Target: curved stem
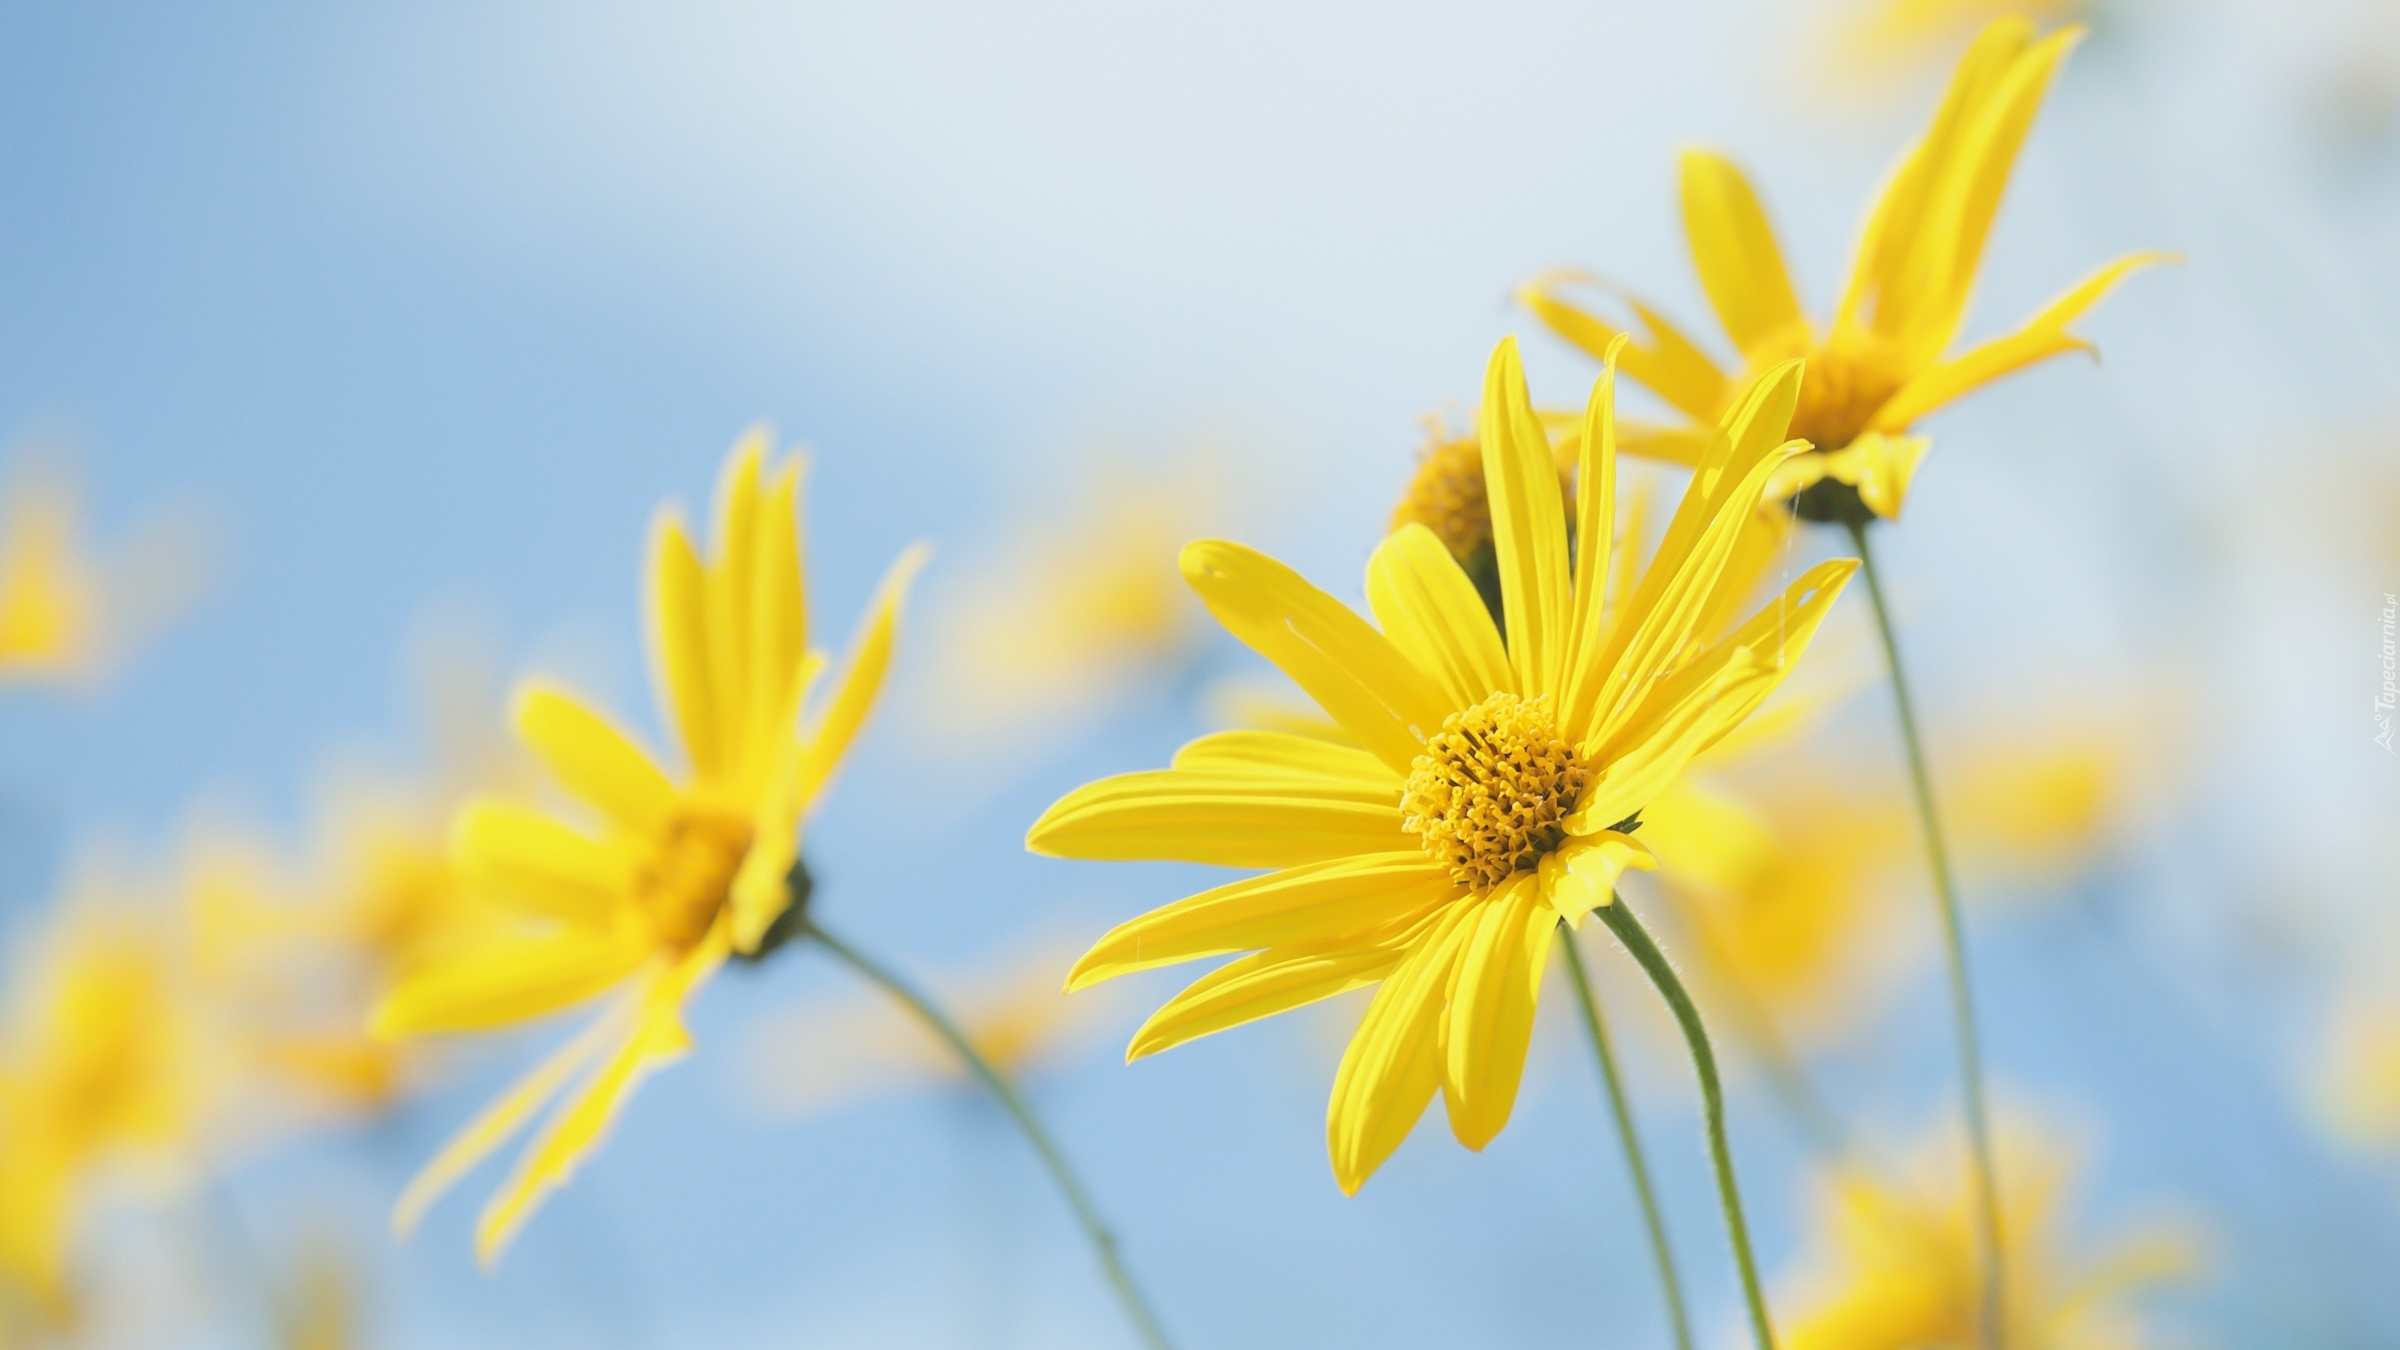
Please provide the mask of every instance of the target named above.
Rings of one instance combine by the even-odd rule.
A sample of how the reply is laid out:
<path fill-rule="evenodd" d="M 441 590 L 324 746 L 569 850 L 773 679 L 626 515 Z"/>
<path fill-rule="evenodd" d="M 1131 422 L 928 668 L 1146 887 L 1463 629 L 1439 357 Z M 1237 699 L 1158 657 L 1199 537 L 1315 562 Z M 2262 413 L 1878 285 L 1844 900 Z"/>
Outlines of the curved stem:
<path fill-rule="evenodd" d="M 1622 1143 L 1655 1259 L 1678 1350 L 1692 1350 L 1693 1344 L 1688 1318 L 1664 1224 L 1593 983 L 1572 929 L 1564 932 L 1562 945 Z"/>
<path fill-rule="evenodd" d="M 904 979 L 824 930 L 812 918 L 800 919 L 800 934 L 813 939 L 914 1014 L 956 1052 L 977 1080 L 997 1099 L 1037 1153 L 1086 1234 L 1113 1289 L 1129 1315 L 1143 1343 L 1152 1350 L 1167 1350 L 1168 1342 L 1148 1304 L 1120 1260 L 1116 1240 L 1061 1153 L 1015 1088 L 976 1048 L 956 1024 Z"/>
<path fill-rule="evenodd" d="M 1697 1009 L 1672 967 L 1621 897 L 1595 911 L 1649 976 L 1673 1014 L 1687 1042 L 1701 1088 L 1709 1144 L 1726 1224 L 1742 1282 L 1745 1299 L 1759 1350 L 1776 1350 L 1773 1330 L 1740 1199 L 1726 1125 L 1722 1087 L 1709 1039 Z"/>
<path fill-rule="evenodd" d="M 1981 1320 L 1985 1350 L 2003 1350 L 2004 1259 L 1996 1173 L 1977 1026 L 1973 1008 L 1959 902 L 1890 612 L 1863 522 L 1847 526 L 1859 556 L 1889 668 L 1897 713 L 1933 879 L 1946 957 L 1979 1224 L 1982 1270 Z"/>

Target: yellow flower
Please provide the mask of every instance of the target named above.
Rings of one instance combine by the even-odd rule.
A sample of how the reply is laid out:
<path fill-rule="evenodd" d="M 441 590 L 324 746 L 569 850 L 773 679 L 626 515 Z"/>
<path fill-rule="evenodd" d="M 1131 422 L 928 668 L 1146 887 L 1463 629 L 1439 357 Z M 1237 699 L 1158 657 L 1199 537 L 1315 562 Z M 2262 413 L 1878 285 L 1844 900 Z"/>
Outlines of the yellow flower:
<path fill-rule="evenodd" d="M 1977 1344 L 1979 1297 L 1973 1212 L 1956 1140 L 1945 1133 L 1921 1143 L 1888 1172 L 1856 1162 L 1830 1169 L 1821 1181 L 1813 1242 L 1787 1300 L 1781 1343 L 1790 1350 L 1904 1350 Z M 2062 1146 L 2026 1125 L 2004 1122 L 1999 1138 L 2007 1276 L 2006 1343 L 2028 1350 L 2136 1350 L 2152 1343 L 2136 1298 L 2157 1285 L 2190 1275 L 2198 1261 L 2195 1244 L 2183 1229 L 2160 1227 L 2138 1233 L 2095 1253 L 2071 1244 L 2067 1226 L 2076 1168 Z"/>
<path fill-rule="evenodd" d="M 808 650 L 797 504 L 799 464 L 768 467 L 764 433 L 752 433 L 730 456 L 720 484 L 716 555 L 704 562 L 671 509 L 654 526 L 650 628 L 652 656 L 688 768 L 680 783 L 614 725 L 563 691 L 538 682 L 519 693 L 513 716 L 519 736 L 561 785 L 596 817 L 594 830 L 507 801 L 480 800 L 460 812 L 455 839 L 461 865 L 490 903 L 509 908 L 518 922 L 417 971 L 376 1007 L 373 1028 L 383 1037 L 476 1032 L 511 1026 L 612 994 L 591 1024 L 483 1113 L 421 1172 L 398 1203 L 394 1225 L 406 1232 L 444 1188 L 523 1129 L 551 1100 L 566 1097 L 480 1218 L 476 1249 L 488 1266 L 548 1191 L 567 1181 L 640 1077 L 688 1049 L 682 1006 L 733 952 L 754 953 L 789 906 L 802 824 L 875 701 L 890 659 L 900 602 L 924 555 L 913 548 L 892 566 L 837 687 L 802 720 L 807 690 L 825 658 Z"/>
<path fill-rule="evenodd" d="M 116 564 L 105 568 L 93 558 L 80 537 L 78 500 L 73 481 L 56 468 L 38 466 L 13 475 L 0 510 L 0 683 L 21 680 L 74 684 L 98 679 L 135 642 L 188 603 L 204 570 L 204 549 L 190 522 L 159 522 L 139 533 Z"/>
<path fill-rule="evenodd" d="M 180 928 L 153 913 L 74 902 L 57 918 L 24 965 L 17 1003 L 0 1045 L 0 1280 L 52 1318 L 65 1315 L 69 1294 L 68 1264 L 83 1198 L 100 1172 L 121 1163 L 174 1179 L 193 1166 L 224 1082 L 228 1063 L 191 976 Z"/>
<path fill-rule="evenodd" d="M 929 663 L 937 683 L 928 701 L 943 736 L 985 736 L 1086 712 L 1143 674 L 1170 665 L 1195 647 L 1202 621 L 1173 564 L 1178 546 L 1219 515 L 1216 465 L 1194 458 L 1163 470 L 1111 465 L 1087 479 L 1087 495 L 1059 516 L 1032 523 L 996 560 L 964 581 L 934 621 L 937 659 Z"/>
<path fill-rule="evenodd" d="M 2062 352 L 2092 349 L 2067 328 L 2130 270 L 2166 256 L 2145 252 L 2117 260 L 2067 291 L 2014 333 L 1953 354 L 1991 226 L 2017 155 L 2059 63 L 2080 34 L 2074 28 L 2035 42 L 2030 22 L 2011 17 L 1990 24 L 1962 60 L 1932 124 L 1900 162 L 1867 219 L 1848 285 L 1830 324 L 1821 332 L 1805 318 L 1763 208 L 1741 171 L 1717 153 L 1695 148 L 1682 155 L 1681 192 L 1685 229 L 1703 287 L 1749 374 L 1729 374 L 1651 306 L 1628 297 L 1641 334 L 1624 352 L 1622 368 L 1688 419 L 1684 426 L 1627 428 L 1626 449 L 1690 465 L 1707 442 L 1703 432 L 1737 402 L 1755 375 L 1796 356 L 1807 357 L 1807 376 L 1789 431 L 1814 447 L 1789 463 L 1769 488 L 1771 501 L 1797 496 L 1800 515 L 1817 520 L 1897 519 L 1929 439 L 1910 433 L 1920 418 L 1977 387 Z M 1536 279 L 1520 293 L 1523 301 L 1561 336 L 1598 356 L 1618 335 L 1616 328 L 1560 297 L 1569 273 Z"/>
<path fill-rule="evenodd" d="M 849 1099 L 931 1083 L 980 1092 L 980 1087 L 955 1051 L 888 998 L 862 998 L 776 1015 L 757 1029 L 750 1049 L 748 1078 L 759 1102 L 778 1114 L 797 1115 Z M 1046 944 L 1030 952 L 1010 956 L 973 975 L 937 984 L 935 993 L 979 1053 L 1008 1079 L 1021 1083 L 1088 1041 L 1108 1014 L 1107 1000 L 1068 997 L 1060 988 L 1060 977 L 1079 952 Z"/>
<path fill-rule="evenodd" d="M 1277 870 L 1205 892 L 1119 926 L 1077 963 L 1069 989 L 1149 968 L 1245 952 L 1171 999 L 1134 1037 L 1132 1057 L 1380 982 L 1337 1073 L 1327 1117 L 1335 1180 L 1353 1193 L 1406 1136 L 1439 1090 L 1457 1139 L 1479 1150 L 1507 1123 L 1521 1075 L 1553 931 L 1608 903 L 1621 870 L 1650 860 L 1627 830 L 1687 761 L 1738 724 L 1781 680 L 1856 565 L 1847 559 L 1815 567 L 1773 604 L 1714 643 L 1697 640 L 1733 550 L 1758 524 L 1765 483 L 1800 448 L 1783 438 L 1801 384 L 1797 362 L 1772 371 L 1724 422 L 1649 568 L 1625 604 L 1604 611 L 1604 567 L 1615 510 L 1614 363 L 1595 387 L 1581 439 L 1575 557 L 1549 439 L 1529 400 L 1513 339 L 1491 359 L 1479 425 L 1507 634 L 1505 642 L 1466 574 L 1431 530 L 1411 524 L 1384 541 L 1370 560 L 1365 589 L 1380 630 L 1266 555 L 1210 539 L 1184 549 L 1183 574 L 1221 624 L 1290 676 L 1341 728 L 1347 743 L 1270 730 L 1215 733 L 1185 746 L 1169 769 L 1094 782 L 1055 803 L 1029 832 L 1028 847 L 1058 857 L 1183 861 Z"/>
<path fill-rule="evenodd" d="M 1923 864 L 1913 804 L 1899 783 L 1867 781 L 1824 740 L 1755 736 L 1747 729 L 1716 746 L 1645 812 L 1645 839 L 1662 863 L 1662 882 L 1678 899 L 1671 912 L 1691 933 L 1683 952 L 1716 1000 L 1738 1000 L 1736 1026 L 1761 1017 L 1779 1041 L 1822 1042 L 1849 1030 L 1915 955 L 1895 921 L 1897 892 Z M 1971 870 L 2037 881 L 2065 878 L 2087 864 L 2126 815 L 2130 749 L 2071 716 L 2047 724 L 2015 727 L 1953 748 L 1949 815 L 1962 823 L 1955 840 L 1961 865 Z"/>

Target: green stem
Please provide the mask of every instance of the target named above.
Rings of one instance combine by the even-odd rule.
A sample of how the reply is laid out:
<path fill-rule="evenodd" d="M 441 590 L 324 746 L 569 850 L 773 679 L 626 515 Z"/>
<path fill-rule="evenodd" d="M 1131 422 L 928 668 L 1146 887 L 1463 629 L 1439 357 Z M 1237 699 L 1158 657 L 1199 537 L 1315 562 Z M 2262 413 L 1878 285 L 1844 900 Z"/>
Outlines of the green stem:
<path fill-rule="evenodd" d="M 1702 1092 L 1708 1140 L 1725 1219 L 1759 1350 L 1775 1350 L 1774 1334 L 1741 1203 L 1726 1125 L 1722 1085 L 1709 1039 L 1697 1009 L 1674 970 L 1621 897 L 1595 911 L 1645 971 L 1672 1012 L 1686 1040 Z"/>
<path fill-rule="evenodd" d="M 997 1099 L 1037 1153 L 1089 1239 L 1109 1281 L 1145 1345 L 1152 1350 L 1168 1350 L 1168 1342 L 1150 1308 L 1121 1261 L 1116 1240 L 1062 1154 L 1019 1093 L 949 1017 L 902 978 L 824 930 L 813 919 L 804 917 L 799 922 L 800 934 L 812 938 L 914 1014 L 956 1052 L 974 1076 Z"/>
<path fill-rule="evenodd" d="M 1562 945 L 1622 1143 L 1654 1255 L 1678 1350 L 1692 1350 L 1693 1340 L 1667 1234 L 1595 990 L 1572 929 L 1564 931 Z"/>
<path fill-rule="evenodd" d="M 1847 526 L 1858 552 L 1890 673 L 1896 708 L 1933 878 L 1946 956 L 1979 1223 L 1982 1270 L 1981 1320 L 1985 1350 L 2003 1350 L 2004 1262 L 1997 1182 L 1977 1027 L 1973 1007 L 1960 910 L 1952 870 L 1889 609 L 1863 523 L 1852 522 Z"/>

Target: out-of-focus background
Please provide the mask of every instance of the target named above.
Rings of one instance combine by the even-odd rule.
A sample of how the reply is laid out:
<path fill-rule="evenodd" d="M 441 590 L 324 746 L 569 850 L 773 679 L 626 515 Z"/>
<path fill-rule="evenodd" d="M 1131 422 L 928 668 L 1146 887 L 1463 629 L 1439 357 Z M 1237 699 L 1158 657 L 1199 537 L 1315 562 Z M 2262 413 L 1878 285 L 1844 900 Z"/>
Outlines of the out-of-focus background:
<path fill-rule="evenodd" d="M 71 676 L 0 684 L 0 917 L 20 950 L 81 877 L 172 872 L 197 840 L 237 835 L 299 857 L 338 782 L 425 771 L 441 726 L 495 711 L 516 674 L 556 672 L 655 735 L 640 633 L 643 532 L 660 500 L 704 504 L 723 449 L 756 420 L 808 447 L 811 612 L 837 643 L 890 558 L 916 538 L 937 544 L 888 699 L 810 832 L 821 914 L 904 968 L 1002 1002 L 1018 967 L 1048 980 L 1107 926 L 1205 884 L 1201 869 L 1066 864 L 1026 856 L 1023 829 L 1057 793 L 1099 774 L 1158 765 L 1265 668 L 1173 604 L 1080 661 L 1018 669 L 976 647 L 1027 594 L 1088 581 L 1087 538 L 1162 568 L 1182 537 L 1221 531 L 1271 549 L 1346 598 L 1414 465 L 1426 415 L 1464 423 L 1495 340 L 1521 334 L 1537 396 L 1579 405 L 1592 367 L 1509 299 L 1546 268 L 1588 266 L 1698 322 L 1707 312 L 1675 221 L 1675 151 L 1719 146 L 1759 182 L 1812 313 L 1834 300 L 1863 205 L 1927 111 L 1966 32 L 1864 54 L 1847 11 L 1776 0 L 1486 4 L 569 5 L 15 7 L 0 16 L 0 437 L 12 497 L 66 494 L 134 629 Z M 1992 243 L 1969 335 L 1998 333 L 2107 257 L 2161 246 L 2187 261 L 2133 278 L 2083 323 L 2106 362 L 2055 361 L 1941 415 L 1904 524 L 1880 534 L 1941 769 L 2063 735 L 2098 761 L 2057 859 L 2004 832 L 1968 879 L 1969 922 L 1999 1097 L 2082 1156 L 2068 1245 L 2163 1225 L 2191 1258 L 2149 1295 L 2143 1345 L 2400 1346 L 2400 1150 L 2379 1117 L 2327 1103 L 2338 1044 L 2390 1065 L 2400 1022 L 2344 1021 L 2400 992 L 2400 763 L 2372 738 L 2400 540 L 2400 26 L 2386 0 L 2101 0 L 2032 137 Z M 554 1033 L 448 1053 L 395 1108 L 230 1149 L 200 1177 L 111 1189 L 76 1242 L 112 1284 L 91 1335 L 128 1344 L 299 1344 L 258 1312 L 326 1288 L 350 1343 L 373 1346 L 1121 1345 L 1127 1334 L 1065 1212 L 999 1113 L 877 1021 L 846 972 L 802 949 L 720 978 L 694 1008 L 697 1053 L 647 1084 L 596 1157 L 487 1276 L 469 1251 L 480 1176 L 400 1245 L 384 1219 L 406 1177 Z M 1184 1345 L 1662 1345 L 1667 1333 L 1622 1165 L 1564 999 L 1549 999 L 1516 1120 L 1480 1157 L 1431 1120 L 1355 1200 L 1336 1190 L 1323 1155 L 1323 1098 L 1357 1001 L 1240 1030 L 1125 1068 L 1121 1043 L 1172 975 L 1066 1018 L 1026 1074 Z M 1946 1122 L 1953 1090 L 1938 970 L 1906 955 L 1857 975 L 1849 1027 L 1804 1050 L 1821 1089 L 1863 1133 L 1905 1143 Z M 1707 1345 L 1741 1335 L 1686 1067 L 1628 970 L 1602 967 Z M 1736 1070 L 1735 1138 L 1766 1264 L 1791 1289 L 1814 1239 L 1806 1150 L 1761 1076 Z M 1824 639 L 1830 682 L 1852 681 L 1801 780 L 1896 791 L 1898 757 L 1863 613 L 1844 613 Z M 1929 916 L 1903 834 L 1895 945 L 1921 948 Z"/>

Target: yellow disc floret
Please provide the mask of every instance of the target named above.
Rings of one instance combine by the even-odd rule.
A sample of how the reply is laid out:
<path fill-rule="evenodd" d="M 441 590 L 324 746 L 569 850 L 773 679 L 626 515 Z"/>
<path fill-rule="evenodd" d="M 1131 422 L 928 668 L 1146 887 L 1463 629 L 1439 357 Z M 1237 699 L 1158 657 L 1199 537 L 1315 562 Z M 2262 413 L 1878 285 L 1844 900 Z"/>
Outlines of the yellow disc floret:
<path fill-rule="evenodd" d="M 662 942 L 677 949 L 689 948 L 707 933 L 723 906 L 752 841 L 752 823 L 738 815 L 688 805 L 668 817 L 637 876 L 637 889 L 643 911 Z"/>
<path fill-rule="evenodd" d="M 1448 867 L 1455 880 L 1481 893 L 1496 887 L 1516 872 L 1534 870 L 1541 857 L 1565 841 L 1564 818 L 1574 810 L 1589 776 L 1584 761 L 1558 732 L 1548 695 L 1528 700 L 1508 692 L 1497 692 L 1470 708 L 1449 716 L 1414 760 L 1401 805 L 1404 828 L 1418 834 L 1428 855 Z"/>
<path fill-rule="evenodd" d="M 1492 543 L 1492 527 L 1480 445 L 1473 435 L 1447 439 L 1436 426 L 1426 446 L 1420 453 L 1419 466 L 1392 518 L 1391 529 L 1395 532 L 1409 524 L 1421 524 L 1433 532 L 1455 558 L 1465 560 Z"/>

